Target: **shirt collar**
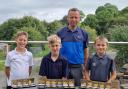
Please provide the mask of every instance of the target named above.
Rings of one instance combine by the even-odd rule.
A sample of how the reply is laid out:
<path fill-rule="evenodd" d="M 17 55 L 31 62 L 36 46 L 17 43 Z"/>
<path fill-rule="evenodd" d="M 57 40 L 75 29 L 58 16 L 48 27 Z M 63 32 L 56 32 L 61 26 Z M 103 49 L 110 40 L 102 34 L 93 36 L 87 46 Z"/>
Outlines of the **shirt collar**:
<path fill-rule="evenodd" d="M 77 28 L 72 31 L 67 27 L 66 31 L 67 29 L 67 32 L 78 32 L 78 27 L 75 27 Z"/>
<path fill-rule="evenodd" d="M 50 52 L 47 57 L 49 60 L 49 57 L 52 62 L 51 56 L 51 52 Z M 61 58 L 61 56 L 60 53 L 56 61 L 59 61 Z"/>
<path fill-rule="evenodd" d="M 97 53 L 94 55 L 98 58 L 96 59 L 106 59 L 107 56 L 106 53 L 104 54 L 102 58 L 97 55 Z"/>
<path fill-rule="evenodd" d="M 15 53 L 19 54 L 20 53 L 16 51 L 16 48 L 14 49 Z M 25 48 L 26 51 L 22 54 L 26 54 L 27 53 L 27 49 Z"/>

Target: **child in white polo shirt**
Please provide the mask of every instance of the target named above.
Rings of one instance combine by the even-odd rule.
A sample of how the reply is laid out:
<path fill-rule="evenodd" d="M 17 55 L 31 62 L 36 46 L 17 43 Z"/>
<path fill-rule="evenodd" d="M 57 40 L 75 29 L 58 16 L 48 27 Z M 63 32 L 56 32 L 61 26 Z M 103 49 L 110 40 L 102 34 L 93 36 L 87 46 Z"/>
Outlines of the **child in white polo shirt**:
<path fill-rule="evenodd" d="M 15 50 L 10 51 L 7 55 L 6 57 L 5 66 L 5 73 L 7 77 L 7 88 L 5 89 L 11 89 L 11 81 L 17 79 L 23 79 L 28 78 L 31 73 L 33 62 L 33 56 L 31 52 L 27 51 L 27 49 L 25 48 L 27 44 L 28 40 L 28 33 L 21 31 L 19 32 L 17 32 L 16 36 L 16 40 L 15 38 L 16 42 L 17 46 L 16 46 Z"/>

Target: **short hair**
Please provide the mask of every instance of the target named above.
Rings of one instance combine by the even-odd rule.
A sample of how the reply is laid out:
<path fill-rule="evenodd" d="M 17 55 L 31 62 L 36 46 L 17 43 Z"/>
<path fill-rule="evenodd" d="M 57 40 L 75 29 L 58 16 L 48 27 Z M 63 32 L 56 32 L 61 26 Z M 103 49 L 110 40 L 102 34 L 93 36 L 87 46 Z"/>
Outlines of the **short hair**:
<path fill-rule="evenodd" d="M 16 39 L 20 36 L 25 35 L 28 39 L 28 33 L 24 31 L 18 31 L 16 35 Z"/>
<path fill-rule="evenodd" d="M 105 37 L 101 35 L 102 36 L 98 36 L 95 40 L 94 43 L 95 45 L 98 40 L 103 41 L 105 41 L 108 46 L 108 39 Z"/>
<path fill-rule="evenodd" d="M 71 8 L 70 10 L 69 8 L 68 15 L 70 11 L 78 11 L 80 14 L 80 10 L 76 8 Z"/>
<path fill-rule="evenodd" d="M 60 43 L 61 45 L 61 41 L 60 37 L 57 37 L 59 36 L 52 34 L 54 35 L 49 36 L 47 39 L 49 44 Z"/>

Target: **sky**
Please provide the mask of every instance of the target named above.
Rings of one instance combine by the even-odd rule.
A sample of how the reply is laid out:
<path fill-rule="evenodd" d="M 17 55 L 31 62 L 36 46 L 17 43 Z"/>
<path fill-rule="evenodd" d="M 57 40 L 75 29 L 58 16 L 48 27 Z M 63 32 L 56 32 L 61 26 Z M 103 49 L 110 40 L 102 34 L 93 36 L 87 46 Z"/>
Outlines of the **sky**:
<path fill-rule="evenodd" d="M 78 9 L 83 11 L 85 15 L 90 14 L 94 14 L 96 9 L 100 6 L 102 6 L 107 3 L 110 3 L 117 6 L 118 9 L 120 10 L 128 6 L 128 0 L 0 0 L 0 24 L 6 21 L 11 18 L 22 18 L 24 16 L 31 16 L 35 17 L 40 20 L 46 20 L 47 22 L 51 22 L 55 20 L 58 20 L 63 18 L 63 16 L 67 15 L 67 13 L 69 9 L 74 7 Z"/>

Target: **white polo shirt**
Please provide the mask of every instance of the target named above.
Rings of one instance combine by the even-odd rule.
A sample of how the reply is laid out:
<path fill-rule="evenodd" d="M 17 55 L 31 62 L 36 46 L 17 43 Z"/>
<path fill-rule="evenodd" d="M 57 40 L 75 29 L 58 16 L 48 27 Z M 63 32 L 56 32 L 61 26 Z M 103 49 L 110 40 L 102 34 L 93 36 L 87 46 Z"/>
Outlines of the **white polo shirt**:
<path fill-rule="evenodd" d="M 11 80 L 20 79 L 30 78 L 29 77 L 29 67 L 32 66 L 33 66 L 33 56 L 31 52 L 27 51 L 27 50 L 26 48 L 26 52 L 22 54 L 17 52 L 16 49 L 11 51 L 7 54 L 5 64 L 6 67 L 10 67 L 10 77 L 7 82 L 9 87 L 10 85 L 11 87 Z"/>

